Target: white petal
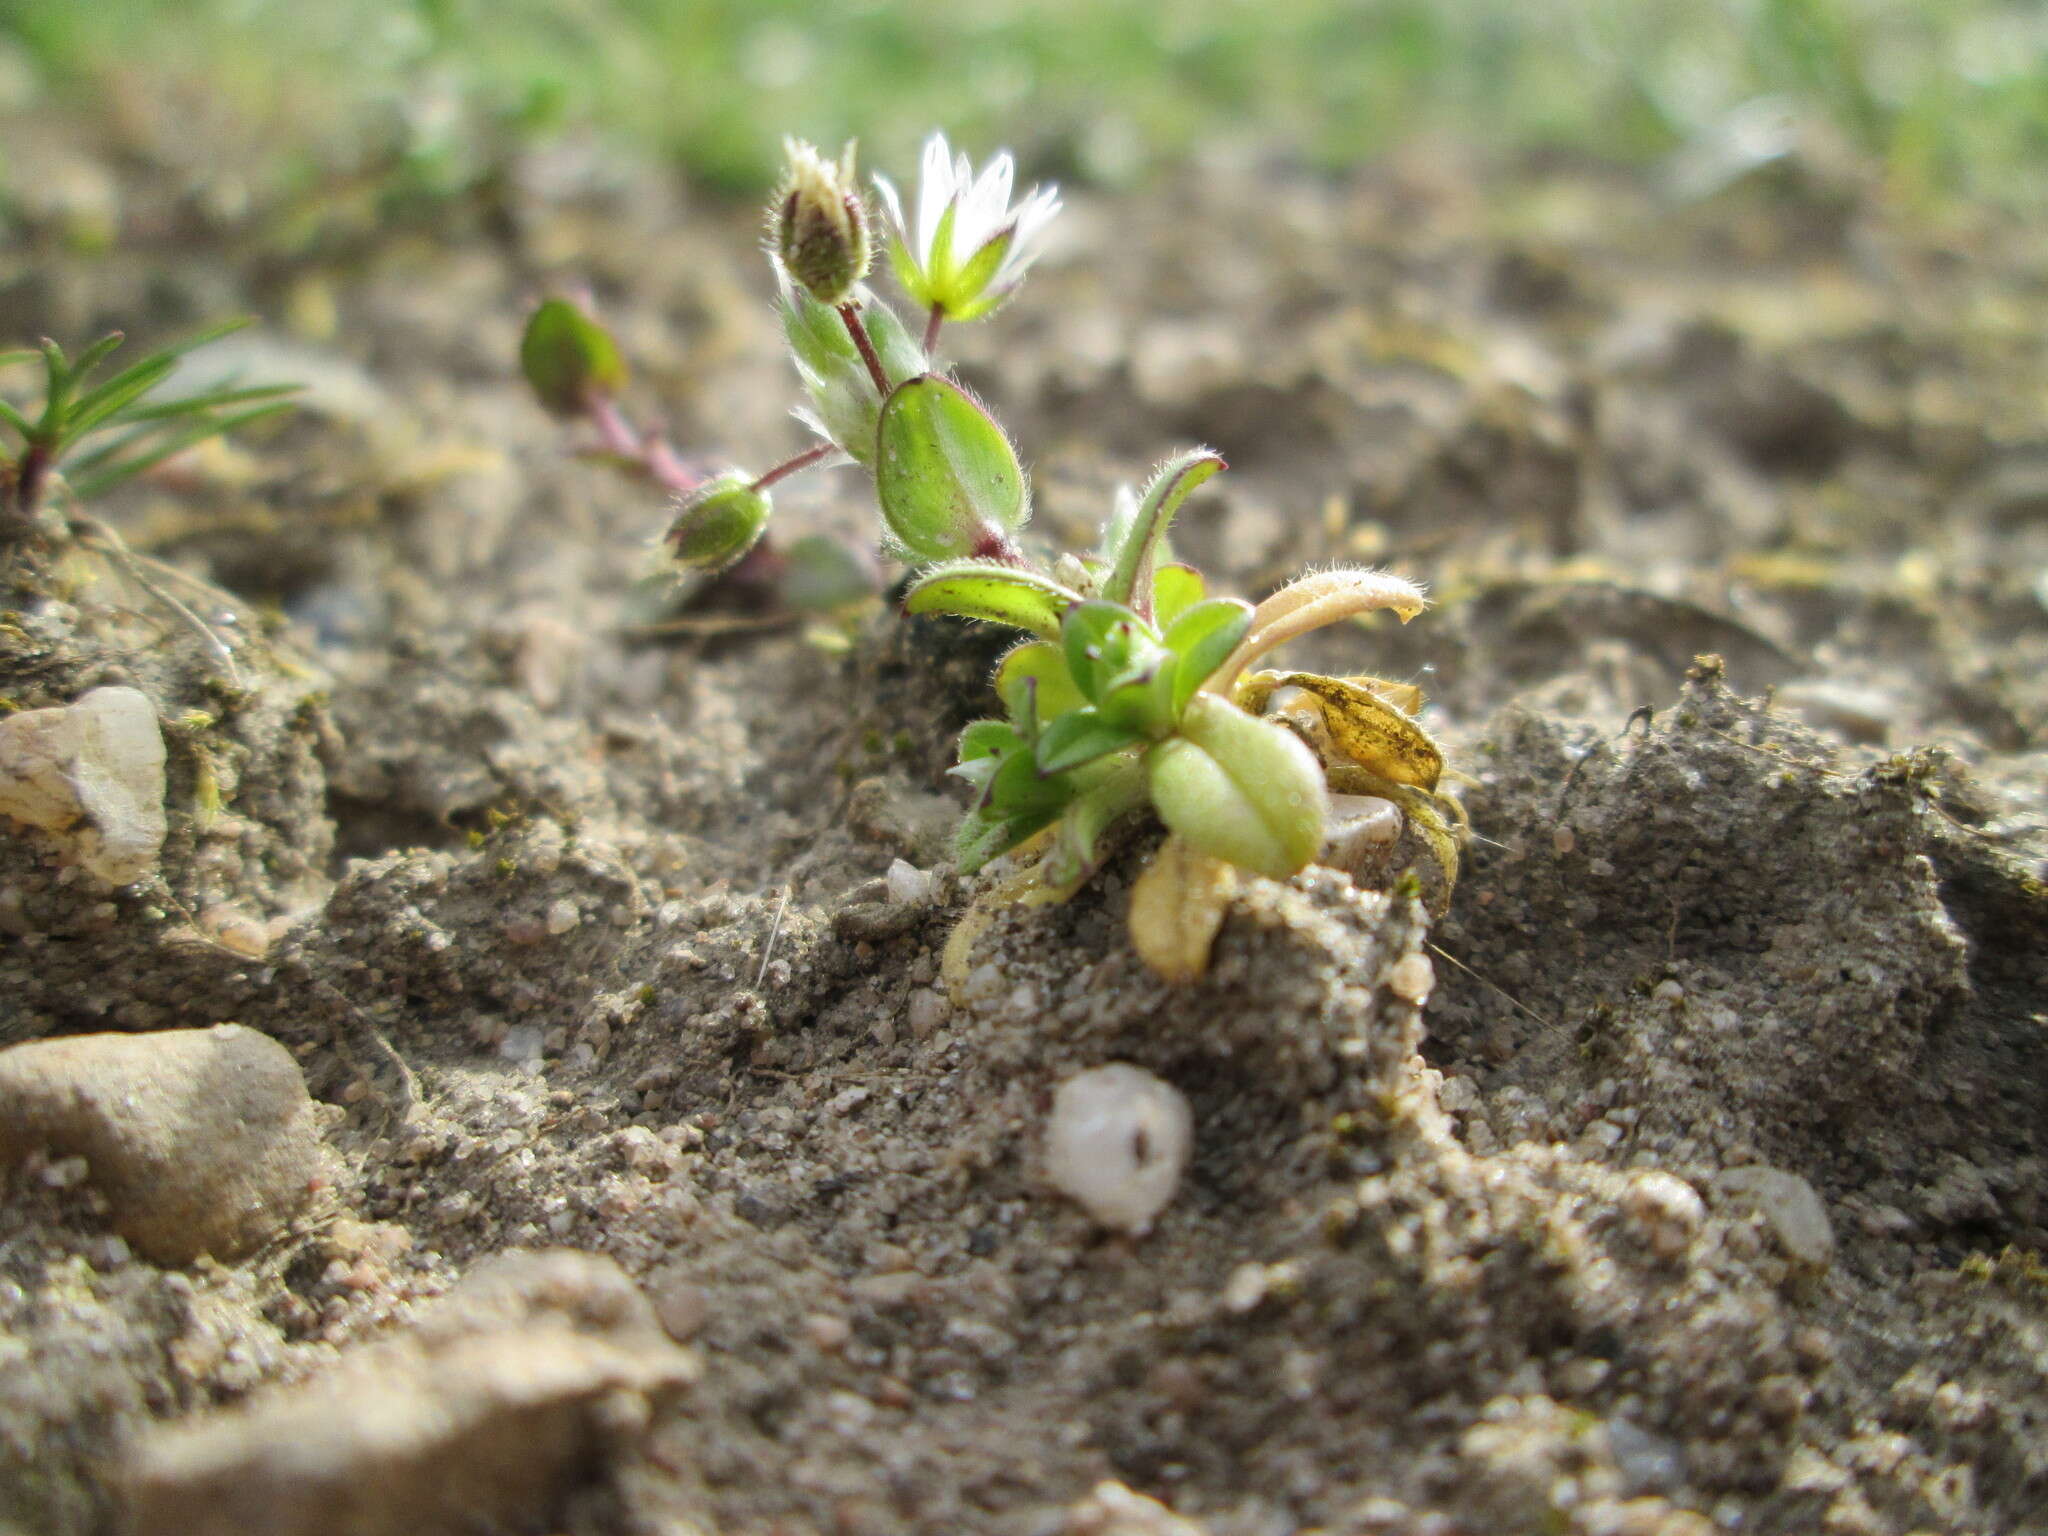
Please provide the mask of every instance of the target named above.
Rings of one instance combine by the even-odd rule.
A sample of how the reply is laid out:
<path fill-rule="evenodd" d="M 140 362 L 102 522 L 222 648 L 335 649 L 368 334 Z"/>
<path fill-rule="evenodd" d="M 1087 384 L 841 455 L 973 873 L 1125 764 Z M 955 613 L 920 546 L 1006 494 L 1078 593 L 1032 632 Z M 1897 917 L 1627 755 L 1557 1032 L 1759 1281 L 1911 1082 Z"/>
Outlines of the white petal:
<path fill-rule="evenodd" d="M 924 147 L 920 175 L 916 235 L 916 248 L 921 266 L 929 264 L 932 241 L 940 218 L 953 195 L 954 182 L 951 172 L 951 153 L 943 133 L 934 133 Z"/>
<path fill-rule="evenodd" d="M 907 246 L 910 242 L 910 232 L 904 222 L 899 195 L 891 182 L 878 172 L 871 176 L 871 181 L 882 205 L 891 237 Z M 913 251 L 913 257 L 921 261 L 921 253 Z"/>

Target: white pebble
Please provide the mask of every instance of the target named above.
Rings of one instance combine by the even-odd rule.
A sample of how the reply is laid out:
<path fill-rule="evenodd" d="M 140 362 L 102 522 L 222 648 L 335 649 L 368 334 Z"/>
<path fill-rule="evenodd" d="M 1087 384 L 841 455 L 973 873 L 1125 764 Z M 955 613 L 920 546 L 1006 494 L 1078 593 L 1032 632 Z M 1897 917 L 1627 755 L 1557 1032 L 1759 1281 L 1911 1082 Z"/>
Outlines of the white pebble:
<path fill-rule="evenodd" d="M 581 915 L 574 903 L 566 899 L 559 899 L 550 904 L 545 915 L 545 927 L 548 935 L 559 936 L 568 933 L 581 923 Z"/>
<path fill-rule="evenodd" d="M 885 875 L 885 881 L 890 901 L 902 905 L 924 904 L 932 898 L 936 880 L 931 872 L 919 869 L 901 858 L 892 861 Z"/>
<path fill-rule="evenodd" d="M 1141 1235 L 1174 1196 L 1191 1149 L 1192 1117 L 1188 1102 L 1178 1090 L 1151 1073 L 1130 1064 L 1115 1063 L 1070 1076 L 1057 1090 L 1046 1137 L 1046 1172 L 1056 1188 L 1085 1207 L 1104 1226 Z"/>

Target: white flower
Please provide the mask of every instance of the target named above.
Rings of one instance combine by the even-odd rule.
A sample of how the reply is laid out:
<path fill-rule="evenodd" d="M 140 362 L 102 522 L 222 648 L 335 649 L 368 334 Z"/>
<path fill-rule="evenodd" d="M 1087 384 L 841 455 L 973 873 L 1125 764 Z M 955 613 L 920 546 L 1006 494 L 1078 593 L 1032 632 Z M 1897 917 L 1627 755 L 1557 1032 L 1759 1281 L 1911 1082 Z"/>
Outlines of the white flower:
<path fill-rule="evenodd" d="M 990 312 L 1013 292 L 1038 253 L 1039 238 L 1061 205 L 1055 187 L 1033 188 L 1018 204 L 1010 204 L 1015 168 L 1011 154 L 1001 152 L 977 177 L 966 155 L 954 156 L 942 132 L 934 134 L 924 147 L 914 229 L 904 217 L 898 193 L 887 179 L 877 174 L 873 179 L 889 229 L 892 264 L 907 295 L 916 303 L 950 321 L 972 320 Z"/>

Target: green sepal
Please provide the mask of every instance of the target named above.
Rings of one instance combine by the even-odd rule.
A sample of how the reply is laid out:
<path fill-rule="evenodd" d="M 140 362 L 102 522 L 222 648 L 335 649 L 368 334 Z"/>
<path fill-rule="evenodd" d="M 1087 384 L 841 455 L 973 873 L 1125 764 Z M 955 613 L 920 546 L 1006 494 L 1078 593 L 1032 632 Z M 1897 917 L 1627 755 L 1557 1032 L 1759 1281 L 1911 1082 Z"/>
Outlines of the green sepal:
<path fill-rule="evenodd" d="M 795 366 L 822 433 L 862 465 L 872 465 L 882 398 L 839 311 L 817 301 L 777 264 L 781 320 Z M 890 307 L 863 286 L 855 289 L 854 301 L 886 377 L 899 380 L 923 373 L 927 365 L 924 352 Z"/>
<path fill-rule="evenodd" d="M 616 395 L 628 380 L 626 364 L 610 333 L 575 303 L 561 297 L 545 300 L 530 317 L 520 344 L 520 367 L 543 408 L 559 416 L 582 415 L 595 399 Z"/>
<path fill-rule="evenodd" d="M 906 611 L 912 614 L 944 613 L 958 617 L 1008 624 L 1051 640 L 1060 633 L 1061 619 L 1067 609 L 1082 601 L 1079 594 L 1036 571 L 992 561 L 965 560 L 943 564 L 922 573 L 912 584 L 903 600 Z"/>
<path fill-rule="evenodd" d="M 935 374 L 924 374 L 897 384 L 881 407 L 874 460 L 877 494 L 893 553 L 910 560 L 935 561 L 975 555 L 1008 543 L 1008 536 L 1028 520 L 1030 498 L 1022 468 L 1006 435 L 978 400 L 950 380 Z"/>
<path fill-rule="evenodd" d="M 706 483 L 686 498 L 665 537 L 677 562 L 691 569 L 712 572 L 730 567 L 751 549 L 764 532 L 772 509 L 771 498 L 745 475 L 735 471 Z"/>
<path fill-rule="evenodd" d="M 1212 450 L 1196 448 L 1170 459 L 1156 471 L 1139 499 L 1137 510 L 1114 552 L 1112 568 L 1101 589 L 1105 598 L 1132 606 L 1142 613 L 1150 611 L 1153 571 L 1159 549 L 1171 520 L 1190 493 L 1225 468 L 1225 461 Z"/>
<path fill-rule="evenodd" d="M 1289 730 L 1251 716 L 1216 695 L 1198 692 L 1191 700 L 1177 735 L 1152 747 L 1146 759 L 1151 798 L 1163 823 L 1197 849 L 1257 874 L 1284 880 L 1309 863 L 1322 846 L 1328 804 L 1321 769 L 1311 751 Z"/>
<path fill-rule="evenodd" d="M 1173 718 L 1177 720 L 1197 688 L 1231 655 L 1250 628 L 1254 611 L 1250 604 L 1236 598 L 1218 598 L 1199 603 L 1182 613 L 1165 632 L 1164 644 L 1177 656 L 1170 707 Z"/>

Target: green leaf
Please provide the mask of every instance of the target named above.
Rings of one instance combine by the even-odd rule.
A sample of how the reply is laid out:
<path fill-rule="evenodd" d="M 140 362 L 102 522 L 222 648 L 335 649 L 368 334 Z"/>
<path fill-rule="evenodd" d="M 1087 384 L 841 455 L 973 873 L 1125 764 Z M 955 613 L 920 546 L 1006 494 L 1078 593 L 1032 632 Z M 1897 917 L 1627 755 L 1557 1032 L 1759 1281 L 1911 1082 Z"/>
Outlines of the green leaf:
<path fill-rule="evenodd" d="M 75 440 L 163 382 L 175 368 L 175 362 L 167 360 L 151 368 L 129 371 L 74 402 L 68 411 L 63 426 L 63 435 L 67 441 Z M 178 414 L 174 411 L 160 414 Z"/>
<path fill-rule="evenodd" d="M 559 297 L 545 300 L 530 317 L 520 345 L 521 369 L 544 409 L 567 418 L 582 415 L 596 399 L 614 395 L 626 385 L 627 367 L 610 333 L 573 302 Z"/>
<path fill-rule="evenodd" d="M 109 333 L 87 347 L 70 365 L 71 377 L 74 383 L 81 382 L 126 340 L 123 332 L 115 331 Z"/>
<path fill-rule="evenodd" d="M 1147 612 L 1151 607 L 1152 574 L 1159 546 L 1174 515 L 1191 492 L 1226 467 L 1224 460 L 1212 450 L 1195 448 L 1165 462 L 1153 476 L 1139 500 L 1138 510 L 1113 557 L 1112 569 L 1101 590 L 1104 597 Z"/>
<path fill-rule="evenodd" d="M 1041 774 L 1067 772 L 1143 740 L 1136 731 L 1107 719 L 1093 709 L 1082 709 L 1061 715 L 1049 722 L 1040 733 L 1034 758 Z"/>
<path fill-rule="evenodd" d="M 970 724 L 963 731 L 958 744 L 958 760 L 961 765 L 1019 749 L 1024 743 L 1015 728 L 1003 720 L 983 719 Z"/>
<path fill-rule="evenodd" d="M 1148 781 L 1154 805 L 1167 827 L 1201 851 L 1269 878 L 1286 879 L 1313 859 L 1323 842 L 1327 800 L 1321 768 L 1308 748 L 1289 731 L 1251 716 L 1212 693 L 1196 693 L 1191 700 L 1177 735 L 1154 746 L 1147 754 Z"/>
<path fill-rule="evenodd" d="M 1139 624 L 1136 614 L 1122 605 L 1097 598 L 1074 606 L 1067 611 L 1061 630 L 1061 644 L 1069 676 L 1083 696 L 1091 703 L 1100 701 L 1102 684 L 1111 673 L 1122 670 L 1117 661 L 1126 648 L 1114 640 L 1118 626 Z"/>
<path fill-rule="evenodd" d="M 1151 647 L 1141 665 L 1131 666 L 1105 684 L 1099 709 L 1103 717 L 1147 738 L 1160 738 L 1172 729 L 1175 719 L 1172 703 L 1176 668 L 1173 657 L 1161 647 Z"/>
<path fill-rule="evenodd" d="M 874 467 L 878 497 L 893 552 L 912 560 L 941 560 L 989 553 L 1004 546 L 1029 517 L 1028 494 L 1024 474 L 1009 440 L 981 404 L 954 382 L 935 374 L 924 374 L 897 385 L 881 408 Z"/>
<path fill-rule="evenodd" d="M 1192 567 L 1182 564 L 1169 564 L 1157 567 L 1153 580 L 1153 621 L 1163 631 L 1195 604 L 1203 600 L 1206 590 L 1204 578 Z"/>
<path fill-rule="evenodd" d="M 194 350 L 242 329 L 253 323 L 252 317 L 236 317 L 206 328 L 192 335 L 154 350 L 103 382 L 78 400 L 66 416 L 95 410 L 106 397 L 128 391 L 138 379 L 148 379 L 151 386 L 170 374 L 178 359 Z"/>
<path fill-rule="evenodd" d="M 295 383 L 244 387 L 227 387 L 183 397 L 124 413 L 123 422 L 140 422 L 166 420 L 198 411 L 218 409 L 230 405 L 277 398 L 300 392 L 305 386 Z"/>
<path fill-rule="evenodd" d="M 112 487 L 212 437 L 228 433 L 291 409 L 288 402 L 279 402 L 259 406 L 224 418 L 212 418 L 196 423 L 135 457 L 108 463 L 94 474 L 69 477 L 73 493 L 83 500 L 92 500 Z"/>
<path fill-rule="evenodd" d="M 1251 605 L 1238 599 L 1220 598 L 1201 602 L 1185 611 L 1165 632 L 1164 644 L 1177 657 L 1171 704 L 1172 717 L 1177 720 L 1195 691 L 1232 653 L 1251 626 L 1253 611 Z"/>
<path fill-rule="evenodd" d="M 1057 901 L 1067 898 L 1100 867 L 1099 842 L 1116 822 L 1145 805 L 1146 777 L 1142 761 L 1133 753 L 1119 761 L 1098 766 L 1098 777 L 1080 791 L 1062 814 L 1052 844 L 1038 871 L 1046 896 Z"/>
<path fill-rule="evenodd" d="M 871 560 L 838 539 L 823 535 L 805 535 L 780 548 L 783 567 L 778 586 L 782 598 L 791 608 L 804 613 L 833 614 L 876 595 L 877 575 Z"/>
<path fill-rule="evenodd" d="M 1028 704 L 1035 718 L 1054 718 L 1085 706 L 1086 701 L 1071 679 L 1061 647 L 1048 641 L 1031 641 L 1018 646 L 1006 654 L 997 667 L 993 685 L 1013 719 L 1023 714 Z"/>
<path fill-rule="evenodd" d="M 1067 609 L 1082 600 L 1078 594 L 1039 572 L 991 561 L 967 561 L 948 563 L 924 572 L 909 588 L 903 603 L 910 614 L 944 613 L 959 617 L 1007 624 L 1049 638 L 1059 635 L 1061 619 Z"/>
<path fill-rule="evenodd" d="M 954 846 L 956 860 L 963 873 L 973 873 L 995 858 L 1015 847 L 1053 822 L 1060 813 L 1059 808 L 1042 808 L 1007 816 L 987 807 L 969 812 L 955 833 Z"/>
<path fill-rule="evenodd" d="M 0 400 L 0 421 L 12 428 L 26 440 L 31 439 L 34 435 L 34 426 L 20 411 L 3 400 Z"/>

